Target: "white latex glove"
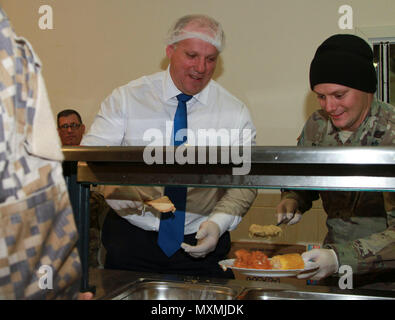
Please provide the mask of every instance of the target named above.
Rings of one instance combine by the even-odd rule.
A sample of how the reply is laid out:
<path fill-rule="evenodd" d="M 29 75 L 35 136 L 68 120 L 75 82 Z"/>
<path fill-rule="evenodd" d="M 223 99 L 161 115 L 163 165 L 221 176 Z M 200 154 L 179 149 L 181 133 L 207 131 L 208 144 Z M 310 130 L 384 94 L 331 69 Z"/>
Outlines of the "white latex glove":
<path fill-rule="evenodd" d="M 305 263 L 309 262 L 313 262 L 319 267 L 313 271 L 301 273 L 296 277 L 299 279 L 304 279 L 309 278 L 313 280 L 319 280 L 326 277 L 331 275 L 337 272 L 339 267 L 337 255 L 333 249 L 313 249 L 303 253 L 302 257 Z"/>
<path fill-rule="evenodd" d="M 186 252 L 193 257 L 198 258 L 203 258 L 209 253 L 215 250 L 218 240 L 220 236 L 220 229 L 216 222 L 210 221 L 205 221 L 200 225 L 199 230 L 196 235 L 196 239 L 198 239 L 197 245 L 195 247 L 185 243 L 182 243 L 181 246 L 184 250 Z"/>
<path fill-rule="evenodd" d="M 295 224 L 301 220 L 302 216 L 302 215 L 298 209 L 298 203 L 296 200 L 292 199 L 283 199 L 277 206 L 276 210 L 277 212 L 277 223 L 282 222 L 280 221 L 287 220 L 286 224 L 291 225 Z"/>

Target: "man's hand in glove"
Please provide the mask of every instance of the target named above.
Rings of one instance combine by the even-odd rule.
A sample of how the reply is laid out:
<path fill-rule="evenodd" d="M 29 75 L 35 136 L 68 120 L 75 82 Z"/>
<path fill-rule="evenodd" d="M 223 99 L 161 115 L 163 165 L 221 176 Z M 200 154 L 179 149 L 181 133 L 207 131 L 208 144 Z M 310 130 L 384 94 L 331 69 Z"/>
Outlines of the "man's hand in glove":
<path fill-rule="evenodd" d="M 329 276 L 337 272 L 339 267 L 338 260 L 337 256 L 334 250 L 330 249 L 313 249 L 303 253 L 302 257 L 305 263 L 310 262 L 314 262 L 314 264 L 318 266 L 318 270 L 317 268 L 312 269 L 312 271 L 298 274 L 297 279 L 304 279 L 309 278 L 313 280 L 319 280 Z"/>
<path fill-rule="evenodd" d="M 286 223 L 289 225 L 295 224 L 300 221 L 302 216 L 299 210 L 298 209 L 298 203 L 296 200 L 292 199 L 283 199 L 277 206 L 276 210 L 277 212 L 277 223 L 282 222 L 280 221 L 286 220 Z"/>
<path fill-rule="evenodd" d="M 215 222 L 211 221 L 204 221 L 200 226 L 199 230 L 196 235 L 196 239 L 198 239 L 197 246 L 192 246 L 182 242 L 181 246 L 184 250 L 186 252 L 193 257 L 198 258 L 203 258 L 209 253 L 215 250 L 218 240 L 220 236 L 220 228 Z"/>

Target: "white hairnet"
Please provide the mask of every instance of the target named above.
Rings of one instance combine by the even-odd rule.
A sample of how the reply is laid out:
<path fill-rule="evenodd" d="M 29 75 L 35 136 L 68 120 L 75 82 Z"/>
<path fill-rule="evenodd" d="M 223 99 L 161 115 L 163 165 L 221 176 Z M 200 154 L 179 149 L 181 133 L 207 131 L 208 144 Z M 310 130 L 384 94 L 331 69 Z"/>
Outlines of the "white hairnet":
<path fill-rule="evenodd" d="M 178 19 L 171 29 L 169 30 L 168 35 L 166 40 L 166 44 L 170 45 L 186 39 L 193 38 L 197 38 L 207 42 L 211 44 L 216 47 L 219 52 L 223 50 L 225 43 L 225 35 L 222 27 L 219 22 L 208 16 L 204 15 L 188 15 Z"/>

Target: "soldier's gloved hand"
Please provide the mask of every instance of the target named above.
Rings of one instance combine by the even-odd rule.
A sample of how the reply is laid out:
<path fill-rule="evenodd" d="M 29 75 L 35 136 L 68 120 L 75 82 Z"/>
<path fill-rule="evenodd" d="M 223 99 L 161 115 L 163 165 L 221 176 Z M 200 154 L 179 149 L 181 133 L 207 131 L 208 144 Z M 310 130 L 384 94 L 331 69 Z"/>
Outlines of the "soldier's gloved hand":
<path fill-rule="evenodd" d="M 298 203 L 296 200 L 292 199 L 283 199 L 277 206 L 276 210 L 277 214 L 277 223 L 282 222 L 280 221 L 286 220 L 288 225 L 290 225 L 295 224 L 301 220 L 302 215 L 301 213 L 298 209 Z"/>
<path fill-rule="evenodd" d="M 204 221 L 200 226 L 199 230 L 196 235 L 196 239 L 198 239 L 197 246 L 192 246 L 182 242 L 181 246 L 184 250 L 186 252 L 193 257 L 200 258 L 205 257 L 209 253 L 215 250 L 217 244 L 220 236 L 220 229 L 216 222 L 210 221 Z"/>
<path fill-rule="evenodd" d="M 314 264 L 318 266 L 318 269 L 314 269 L 310 272 L 306 272 L 298 274 L 297 277 L 299 279 L 305 279 L 309 278 L 313 280 L 319 280 L 337 272 L 339 267 L 337 255 L 333 249 L 313 249 L 303 253 L 302 257 L 305 263 L 309 262 L 314 262 Z"/>

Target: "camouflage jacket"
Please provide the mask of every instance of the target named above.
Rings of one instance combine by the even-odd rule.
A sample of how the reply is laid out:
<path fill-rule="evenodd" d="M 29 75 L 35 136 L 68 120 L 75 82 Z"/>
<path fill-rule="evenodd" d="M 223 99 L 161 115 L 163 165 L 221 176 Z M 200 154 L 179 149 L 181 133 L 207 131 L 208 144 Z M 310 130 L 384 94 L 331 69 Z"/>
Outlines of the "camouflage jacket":
<path fill-rule="evenodd" d="M 27 41 L 15 35 L 5 14 L 0 7 L 0 299 L 29 299 L 76 298 L 80 287 L 81 265 L 76 245 L 77 233 L 72 210 L 62 172 L 61 162 L 57 159 L 46 158 L 47 154 L 61 155 L 60 145 L 41 72 L 40 62 Z M 44 146 L 42 141 L 51 141 L 50 147 Z M 49 126 L 40 124 L 49 120 Z M 48 140 L 44 135 L 53 140 Z"/>
<path fill-rule="evenodd" d="M 321 197 L 327 216 L 328 233 L 324 242 L 324 247 L 334 249 L 339 259 L 339 265 L 347 265 L 351 266 L 355 274 L 365 274 L 382 270 L 387 271 L 395 269 L 395 192 L 363 192 L 329 191 L 300 191 L 293 190 L 282 192 L 282 198 L 292 198 L 298 200 L 300 211 L 305 212 L 311 208 L 313 201 Z M 367 117 L 356 132 L 351 135 L 344 144 L 339 137 L 339 131 L 335 128 L 322 110 L 316 111 L 306 122 L 298 142 L 299 146 L 390 146 L 395 146 L 395 107 L 375 100 Z"/>

